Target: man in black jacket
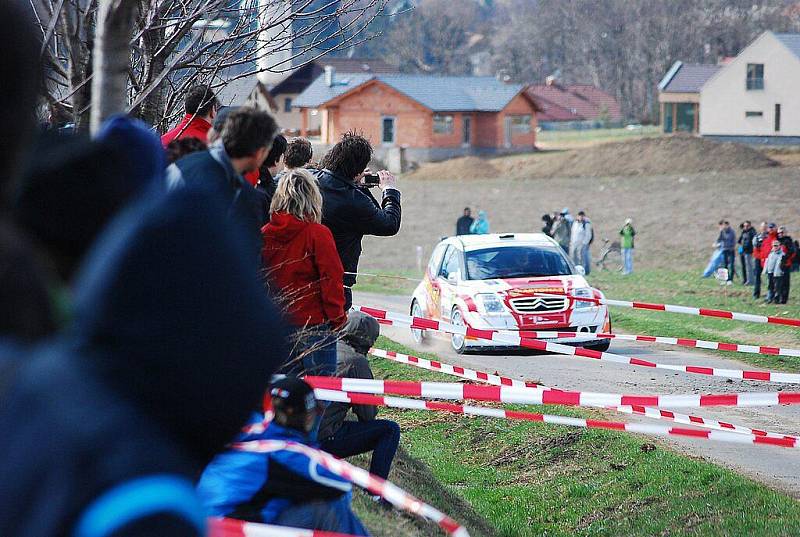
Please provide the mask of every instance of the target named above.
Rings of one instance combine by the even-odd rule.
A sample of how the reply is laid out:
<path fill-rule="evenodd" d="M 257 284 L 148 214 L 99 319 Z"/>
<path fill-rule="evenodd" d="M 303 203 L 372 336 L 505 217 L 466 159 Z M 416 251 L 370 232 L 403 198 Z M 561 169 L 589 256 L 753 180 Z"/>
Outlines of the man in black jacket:
<path fill-rule="evenodd" d="M 265 213 L 263 196 L 243 178 L 243 173 L 258 169 L 267 157 L 278 128 L 277 124 L 271 115 L 262 111 L 243 107 L 230 113 L 225 121 L 220 139 L 211 145 L 207 151 L 193 153 L 177 161 L 167 169 L 167 183 L 170 188 L 179 188 L 185 185 L 198 185 L 211 190 L 228 205 L 228 212 L 240 226 L 246 229 L 253 261 L 260 260 L 262 242 L 260 229 L 269 218 Z"/>
<path fill-rule="evenodd" d="M 753 285 L 755 280 L 754 274 L 753 255 L 753 240 L 756 234 L 756 230 L 752 227 L 751 223 L 748 219 L 741 224 L 741 233 L 738 240 L 740 247 L 740 260 L 742 268 L 742 277 L 744 285 Z"/>
<path fill-rule="evenodd" d="M 352 293 L 350 288 L 355 284 L 358 264 L 362 249 L 361 241 L 364 235 L 391 236 L 398 233 L 401 223 L 400 193 L 396 185 L 396 179 L 389 171 L 378 171 L 379 185 L 383 192 L 381 204 L 362 183 L 366 168 L 372 157 L 372 146 L 363 136 L 348 132 L 325 156 L 321 163 L 321 170 L 317 175 L 323 199 L 323 223 L 331 230 L 345 271 L 344 281 L 346 302 L 345 309 L 349 309 L 352 304 Z"/>

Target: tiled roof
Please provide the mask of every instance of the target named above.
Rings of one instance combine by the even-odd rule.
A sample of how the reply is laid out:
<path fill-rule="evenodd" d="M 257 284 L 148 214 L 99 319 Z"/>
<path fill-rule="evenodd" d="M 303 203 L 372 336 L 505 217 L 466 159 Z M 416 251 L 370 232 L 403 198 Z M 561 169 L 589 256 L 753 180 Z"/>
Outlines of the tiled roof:
<path fill-rule="evenodd" d="M 676 62 L 659 85 L 662 92 L 673 93 L 699 93 L 702 87 L 722 66 L 707 64 L 687 64 Z"/>
<path fill-rule="evenodd" d="M 775 33 L 775 37 L 785 45 L 796 56 L 800 59 L 800 33 Z"/>
<path fill-rule="evenodd" d="M 363 73 L 384 74 L 399 73 L 398 68 L 380 59 L 362 58 L 350 58 L 324 57 L 314 61 L 316 64 L 322 67 L 329 65 L 335 68 L 337 72 L 346 73 Z"/>
<path fill-rule="evenodd" d="M 619 121 L 622 117 L 620 105 L 613 96 L 591 85 L 573 85 L 546 84 L 529 86 L 527 92 L 536 102 L 542 110 L 536 118 L 540 121 L 571 121 L 598 120 L 605 115 L 608 120 Z"/>
<path fill-rule="evenodd" d="M 496 112 L 501 110 L 523 89 L 523 85 L 502 83 L 493 77 L 443 76 L 392 74 L 383 75 L 347 74 L 335 77 L 336 83 L 332 88 L 326 85 L 324 75 L 317 78 L 294 102 L 294 106 L 314 108 L 374 78 L 411 98 L 434 112 L 457 111 L 477 111 Z"/>
<path fill-rule="evenodd" d="M 258 83 L 257 74 L 251 75 L 228 82 L 223 86 L 215 91 L 218 99 L 223 106 L 242 106 L 252 93 Z"/>

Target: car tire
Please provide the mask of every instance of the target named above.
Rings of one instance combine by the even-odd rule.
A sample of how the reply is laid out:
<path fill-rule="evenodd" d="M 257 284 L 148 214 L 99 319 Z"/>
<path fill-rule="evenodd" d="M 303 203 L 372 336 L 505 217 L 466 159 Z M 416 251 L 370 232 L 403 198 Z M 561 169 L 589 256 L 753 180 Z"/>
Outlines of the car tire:
<path fill-rule="evenodd" d="M 411 334 L 413 339 L 417 344 L 421 344 L 425 342 L 427 338 L 427 334 L 426 330 L 420 330 L 411 328 Z M 424 317 L 422 309 L 418 301 L 415 298 L 412 302 L 410 309 L 410 315 L 416 317 Z"/>
<path fill-rule="evenodd" d="M 457 354 L 464 354 L 466 351 L 466 340 L 464 336 L 453 334 L 451 334 L 451 346 Z M 458 326 L 465 326 L 466 324 L 462 314 L 458 307 L 454 307 L 451 313 L 451 324 Z"/>
<path fill-rule="evenodd" d="M 598 343 L 594 343 L 590 345 L 585 345 L 584 347 L 590 350 L 601 352 L 606 352 L 609 348 L 611 343 L 611 339 L 604 339 Z"/>

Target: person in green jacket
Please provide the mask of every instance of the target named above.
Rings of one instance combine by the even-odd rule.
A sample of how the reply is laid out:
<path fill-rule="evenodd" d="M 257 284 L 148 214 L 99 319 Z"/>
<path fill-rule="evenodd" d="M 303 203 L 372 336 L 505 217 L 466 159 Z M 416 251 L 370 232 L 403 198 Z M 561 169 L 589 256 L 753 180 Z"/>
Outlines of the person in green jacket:
<path fill-rule="evenodd" d="M 490 233 L 489 220 L 488 222 L 486 211 L 482 210 L 478 212 L 478 218 L 471 224 L 470 229 L 470 234 L 486 234 Z"/>
<path fill-rule="evenodd" d="M 627 218 L 623 227 L 619 232 L 621 239 L 621 250 L 623 262 L 623 275 L 631 274 L 633 271 L 633 255 L 635 230 L 632 224 L 632 218 Z"/>

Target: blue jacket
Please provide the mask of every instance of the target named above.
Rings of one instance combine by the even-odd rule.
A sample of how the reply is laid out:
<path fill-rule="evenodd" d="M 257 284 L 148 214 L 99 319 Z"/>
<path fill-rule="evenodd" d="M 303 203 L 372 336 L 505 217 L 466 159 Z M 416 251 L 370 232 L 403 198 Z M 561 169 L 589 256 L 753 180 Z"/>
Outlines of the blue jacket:
<path fill-rule="evenodd" d="M 94 246 L 76 284 L 74 321 L 67 332 L 48 346 L 28 353 L 6 349 L 0 342 L 0 364 L 4 365 L 0 395 L 0 536 L 50 537 L 197 536 L 204 534 L 204 511 L 191 483 L 208 461 L 231 440 L 261 402 L 270 376 L 286 355 L 278 317 L 257 277 L 256 269 L 244 260 L 247 250 L 241 233 L 226 217 L 227 206 L 206 189 L 190 187 L 171 193 L 153 192 L 116 218 Z"/>
<path fill-rule="evenodd" d="M 292 504 L 320 500 L 335 500 L 351 493 L 351 483 L 313 462 L 305 455 L 287 451 L 260 453 L 241 451 L 231 449 L 216 456 L 204 471 L 197 487 L 200 496 L 211 516 L 228 516 L 256 522 L 272 523 L 279 517 L 282 511 Z M 308 436 L 296 430 L 272 423 L 262 432 L 240 434 L 235 441 L 274 440 L 293 441 L 314 447 L 318 447 Z M 262 415 L 254 414 L 251 424 L 261 422 Z"/>

